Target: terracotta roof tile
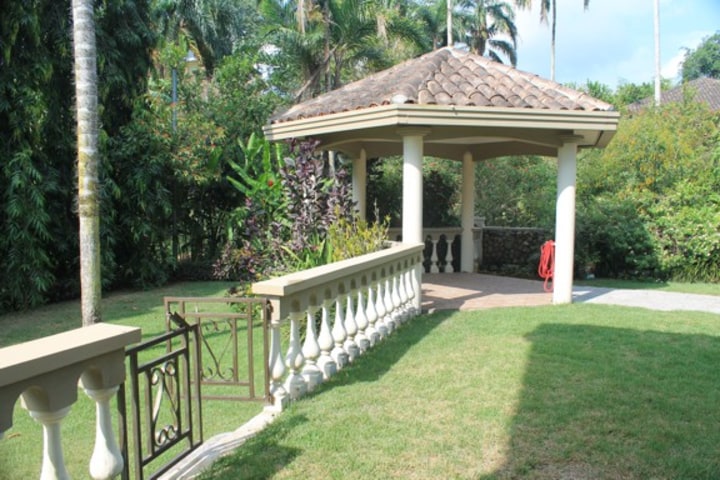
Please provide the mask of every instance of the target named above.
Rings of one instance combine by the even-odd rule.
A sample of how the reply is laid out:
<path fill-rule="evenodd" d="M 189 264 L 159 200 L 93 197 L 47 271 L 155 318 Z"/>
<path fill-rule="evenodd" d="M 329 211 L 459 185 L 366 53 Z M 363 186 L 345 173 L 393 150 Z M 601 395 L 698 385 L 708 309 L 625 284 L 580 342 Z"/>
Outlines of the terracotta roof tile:
<path fill-rule="evenodd" d="M 272 118 L 274 123 L 396 103 L 427 104 L 465 106 L 600 111 L 611 110 L 613 106 L 530 73 L 524 72 L 477 55 L 451 48 L 444 48 L 405 62 L 386 70 L 299 104 Z"/>

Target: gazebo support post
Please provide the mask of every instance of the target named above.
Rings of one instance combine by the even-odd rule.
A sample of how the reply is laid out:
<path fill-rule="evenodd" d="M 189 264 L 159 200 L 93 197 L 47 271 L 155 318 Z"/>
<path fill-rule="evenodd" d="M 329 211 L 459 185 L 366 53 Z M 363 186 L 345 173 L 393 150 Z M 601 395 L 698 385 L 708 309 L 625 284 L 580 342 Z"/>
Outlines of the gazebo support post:
<path fill-rule="evenodd" d="M 367 164 L 366 153 L 364 149 L 361 149 L 359 157 L 352 160 L 352 198 L 355 203 L 360 220 L 366 220 L 367 210 L 366 202 L 367 182 Z"/>
<path fill-rule="evenodd" d="M 466 152 L 463 156 L 462 174 L 461 219 L 462 232 L 461 243 L 461 271 L 472 273 L 474 269 L 474 240 L 473 236 L 474 216 L 474 164 L 471 152 Z"/>
<path fill-rule="evenodd" d="M 402 242 L 407 243 L 422 243 L 424 240 L 422 236 L 423 192 L 422 161 L 423 157 L 423 137 L 431 131 L 426 128 L 403 128 L 398 130 L 403 139 L 403 186 L 402 209 Z"/>
<path fill-rule="evenodd" d="M 555 242 L 555 259 L 553 285 L 553 304 L 567 304 L 572 303 L 573 273 L 574 265 L 575 214 L 576 172 L 577 140 L 574 136 L 563 139 L 565 143 L 558 150 L 558 165 L 557 188 Z"/>

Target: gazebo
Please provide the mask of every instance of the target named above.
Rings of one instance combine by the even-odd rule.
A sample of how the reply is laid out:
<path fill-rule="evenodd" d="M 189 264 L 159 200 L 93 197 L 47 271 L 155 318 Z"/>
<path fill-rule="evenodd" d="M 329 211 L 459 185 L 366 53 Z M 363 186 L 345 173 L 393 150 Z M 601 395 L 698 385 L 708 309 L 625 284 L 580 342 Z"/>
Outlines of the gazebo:
<path fill-rule="evenodd" d="M 342 152 L 353 159 L 353 195 L 362 216 L 366 208 L 366 159 L 393 155 L 403 155 L 402 242 L 422 243 L 422 164 L 424 155 L 462 161 L 462 271 L 473 271 L 472 231 L 474 216 L 474 162 L 509 155 L 531 154 L 557 157 L 558 163 L 555 242 L 556 246 L 553 303 L 572 303 L 572 292 L 575 220 L 576 157 L 579 148 L 601 148 L 607 145 L 616 131 L 619 115 L 611 105 L 551 81 L 458 49 L 448 47 L 426 54 L 299 104 L 273 117 L 264 130 L 268 140 L 310 137 L 320 140 L 322 149 Z"/>

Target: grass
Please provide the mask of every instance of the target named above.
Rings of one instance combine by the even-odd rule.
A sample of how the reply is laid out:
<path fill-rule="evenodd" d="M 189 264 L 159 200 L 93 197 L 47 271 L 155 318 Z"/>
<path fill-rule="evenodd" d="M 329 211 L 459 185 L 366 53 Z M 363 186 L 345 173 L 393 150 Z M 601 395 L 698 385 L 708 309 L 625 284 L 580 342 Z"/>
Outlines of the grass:
<path fill-rule="evenodd" d="M 275 423 L 230 456 L 218 461 L 202 479 L 270 478 L 338 478 L 467 479 L 712 479 L 720 477 L 720 370 L 720 318 L 714 314 L 665 312 L 587 304 L 570 306 L 500 309 L 470 312 L 440 312 L 418 318 L 321 387 L 319 392 L 293 404 Z"/>
<path fill-rule="evenodd" d="M 144 341 L 165 332 L 165 315 L 163 305 L 163 296 L 222 296 L 231 284 L 219 282 L 180 283 L 149 291 L 112 293 L 102 300 L 103 316 L 105 322 L 142 327 Z M 42 451 L 42 431 L 40 425 L 33 421 L 17 400 L 14 409 L 13 426 L 0 441 L 0 478 L 36 478 L 40 470 Z M 0 347 L 33 339 L 80 327 L 80 303 L 75 301 L 50 305 L 30 311 L 14 313 L 0 316 Z M 79 392 L 77 401 L 62 424 L 64 452 L 69 473 L 74 478 L 88 478 L 87 467 L 94 443 L 94 404 L 84 393 Z M 262 409 L 262 404 L 255 402 L 203 401 L 204 438 L 239 427 Z M 210 387 L 203 391 L 220 393 L 220 387 Z M 213 334 L 206 337 L 213 343 Z M 12 477 L 6 477 L 7 472 L 12 472 Z"/>
<path fill-rule="evenodd" d="M 713 314 L 665 312 L 587 304 L 570 306 L 502 309 L 460 313 L 442 312 L 418 318 L 320 388 L 320 392 L 292 405 L 274 424 L 231 456 L 217 463 L 204 478 L 221 479 L 254 478 L 460 478 L 490 480 L 508 478 L 539 479 L 575 478 L 610 479 L 720 478 L 720 411 L 716 407 L 720 400 L 720 318 Z M 164 331 L 163 296 L 222 296 L 229 283 L 203 282 L 178 284 L 146 292 L 119 292 L 102 301 L 105 321 L 142 327 L 145 340 Z M 16 402 L 13 427 L 0 442 L 0 478 L 32 478 L 38 475 L 42 445 L 40 428 Z M 69 302 L 0 317 L 0 347 L 74 328 L 80 325 L 79 302 Z M 71 477 L 85 478 L 94 435 L 93 403 L 82 392 L 63 424 L 64 449 Z M 205 438 L 241 425 L 259 410 L 259 404 L 204 401 Z"/>

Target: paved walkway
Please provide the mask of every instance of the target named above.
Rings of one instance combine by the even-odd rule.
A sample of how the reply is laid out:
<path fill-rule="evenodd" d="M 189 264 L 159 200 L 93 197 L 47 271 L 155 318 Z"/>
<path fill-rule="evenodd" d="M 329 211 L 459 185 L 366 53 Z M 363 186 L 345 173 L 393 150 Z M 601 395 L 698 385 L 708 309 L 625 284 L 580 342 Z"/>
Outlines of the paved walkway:
<path fill-rule="evenodd" d="M 529 280 L 489 275 L 464 273 L 452 274 L 423 274 L 423 309 L 429 311 L 452 309 L 471 310 L 499 307 L 548 305 L 552 304 L 552 294 L 544 292 L 542 281 Z M 720 314 L 720 296 L 688 294 L 649 290 L 633 290 L 580 286 L 575 286 L 573 290 L 573 301 L 577 303 L 596 303 L 639 307 L 665 311 L 680 310 L 702 311 Z"/>

